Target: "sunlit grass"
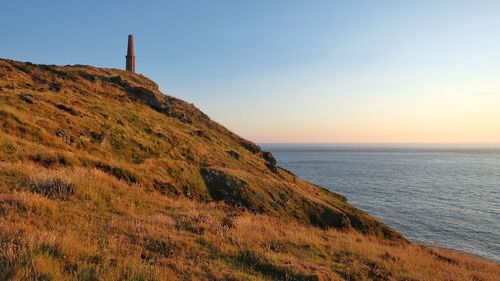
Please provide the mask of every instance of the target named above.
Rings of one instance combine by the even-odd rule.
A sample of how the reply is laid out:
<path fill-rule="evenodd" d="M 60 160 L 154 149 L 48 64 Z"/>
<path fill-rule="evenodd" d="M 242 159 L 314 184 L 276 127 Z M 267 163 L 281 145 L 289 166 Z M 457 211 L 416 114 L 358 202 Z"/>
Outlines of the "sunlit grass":
<path fill-rule="evenodd" d="M 207 118 L 193 106 L 174 99 L 168 102 L 176 112 L 170 116 L 130 97 L 122 87 L 142 86 L 155 89 L 155 85 L 145 78 L 116 70 L 73 67 L 58 68 L 0 61 L 0 86 L 10 88 L 0 91 L 0 280 L 342 280 L 498 280 L 500 266 L 466 254 L 405 243 L 398 235 L 370 216 L 354 208 L 341 197 L 304 181 L 280 168 L 278 175 L 270 171 L 261 155 L 244 147 L 241 139 Z M 239 183 L 238 198 L 232 193 L 226 194 L 231 200 L 214 201 L 201 174 L 200 169 L 211 169 L 223 174 L 222 179 Z M 340 231 L 320 225 L 326 221 L 339 218 Z M 118 74 L 131 85 L 115 84 Z M 343 223 L 347 221 L 359 223 L 358 231 Z M 52 90 L 51 83 L 59 83 L 60 91 Z M 227 151 L 236 151 L 240 157 L 234 159 Z M 249 202 L 245 209 L 238 202 Z"/>

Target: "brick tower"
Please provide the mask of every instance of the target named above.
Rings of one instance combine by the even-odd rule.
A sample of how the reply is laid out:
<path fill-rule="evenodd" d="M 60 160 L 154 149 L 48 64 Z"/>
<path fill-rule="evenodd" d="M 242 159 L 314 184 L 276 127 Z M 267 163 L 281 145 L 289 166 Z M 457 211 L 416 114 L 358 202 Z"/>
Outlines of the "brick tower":
<path fill-rule="evenodd" d="M 128 45 L 126 59 L 126 70 L 135 73 L 135 59 L 134 50 L 133 35 L 129 35 L 128 38 Z"/>

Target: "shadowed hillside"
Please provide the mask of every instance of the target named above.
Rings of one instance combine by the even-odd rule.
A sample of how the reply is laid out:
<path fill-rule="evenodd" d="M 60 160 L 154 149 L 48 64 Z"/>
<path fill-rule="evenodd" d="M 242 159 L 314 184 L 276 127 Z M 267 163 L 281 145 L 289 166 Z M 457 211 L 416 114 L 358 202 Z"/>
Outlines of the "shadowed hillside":
<path fill-rule="evenodd" d="M 143 76 L 115 69 L 103 69 L 86 66 L 51 66 L 0 60 L 0 279 L 28 280 L 271 280 L 444 280 L 452 276 L 457 280 L 493 280 L 500 272 L 498 266 L 461 254 L 409 244 L 399 233 L 346 202 L 345 198 L 301 179 L 277 166 L 274 157 L 250 141 L 241 138 L 215 122 L 191 104 L 161 93 L 155 83 Z"/>

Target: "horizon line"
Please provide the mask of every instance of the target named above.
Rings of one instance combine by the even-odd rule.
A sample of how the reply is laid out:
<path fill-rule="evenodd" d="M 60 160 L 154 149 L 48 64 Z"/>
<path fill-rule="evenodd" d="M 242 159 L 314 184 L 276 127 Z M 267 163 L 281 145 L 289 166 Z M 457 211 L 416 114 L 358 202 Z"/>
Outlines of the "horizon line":
<path fill-rule="evenodd" d="M 485 145 L 500 146 L 500 142 L 256 142 L 257 144 L 266 145 L 280 144 L 280 145 L 284 144 L 293 145 Z"/>

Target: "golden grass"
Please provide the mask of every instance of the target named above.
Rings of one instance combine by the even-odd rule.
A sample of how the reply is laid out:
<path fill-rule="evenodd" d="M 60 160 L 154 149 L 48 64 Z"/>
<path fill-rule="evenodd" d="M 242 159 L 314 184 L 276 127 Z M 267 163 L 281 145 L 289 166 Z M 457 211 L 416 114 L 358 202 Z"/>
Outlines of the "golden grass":
<path fill-rule="evenodd" d="M 160 93 L 157 86 L 147 78 L 122 71 L 87 67 L 67 67 L 47 66 L 0 60 L 0 78 L 10 83 L 6 89 L 0 88 L 0 162 L 31 161 L 38 165 L 53 169 L 65 167 L 92 169 L 96 168 L 120 180 L 139 185 L 146 189 L 159 191 L 168 196 L 181 196 L 203 201 L 213 200 L 215 196 L 213 190 L 223 188 L 208 188 L 200 170 L 205 169 L 224 174 L 227 180 L 234 179 L 234 185 L 216 198 L 236 205 L 241 204 L 257 212 L 280 216 L 284 219 L 294 219 L 321 226 L 354 227 L 361 231 L 382 236 L 402 239 L 399 235 L 368 215 L 354 208 L 341 197 L 304 181 L 281 169 L 275 174 L 267 165 L 264 155 L 256 150 L 256 145 L 242 139 L 210 119 L 192 105 Z M 230 156 L 229 151 L 236 151 L 240 156 L 238 160 Z M 16 186 L 16 176 L 6 179 Z M 46 186 L 43 181 L 38 186 Z"/>
<path fill-rule="evenodd" d="M 172 199 L 138 186 L 131 186 L 96 169 L 68 168 L 49 169 L 29 163 L 0 163 L 0 175 L 11 174 L 23 175 L 33 180 L 62 179 L 75 185 L 75 194 L 67 200 L 52 199 L 20 189 L 0 196 L 0 266 L 5 275 L 12 280 L 110 280 L 209 280 L 345 280 L 496 280 L 500 273 L 500 267 L 481 259 L 457 252 L 408 244 L 399 244 L 351 231 L 324 230 L 271 216 L 255 214 L 218 203 L 203 203 L 180 198 Z"/>
<path fill-rule="evenodd" d="M 205 116 L 193 106 L 169 97 L 169 103 L 175 112 L 169 115 L 158 111 L 129 95 L 127 87 L 145 87 L 159 95 L 154 83 L 143 77 L 115 70 L 86 67 L 47 67 L 0 60 L 0 280 L 359 280 L 499 280 L 500 266 L 482 259 L 453 251 L 404 243 L 397 234 L 373 218 L 353 207 L 340 196 L 324 190 L 280 169 L 278 174 L 272 173 L 259 153 L 252 152 L 241 144 L 242 140 Z M 214 201 L 200 173 L 201 168 L 210 168 L 246 184 L 241 196 L 246 196 L 257 212 L 219 201 Z M 340 217 L 359 222 L 358 232 L 347 226 L 342 230 L 315 227 L 312 218 L 323 222 Z M 238 161 L 227 153 L 232 150 L 241 155 Z M 325 213 L 331 216 L 321 220 Z"/>

